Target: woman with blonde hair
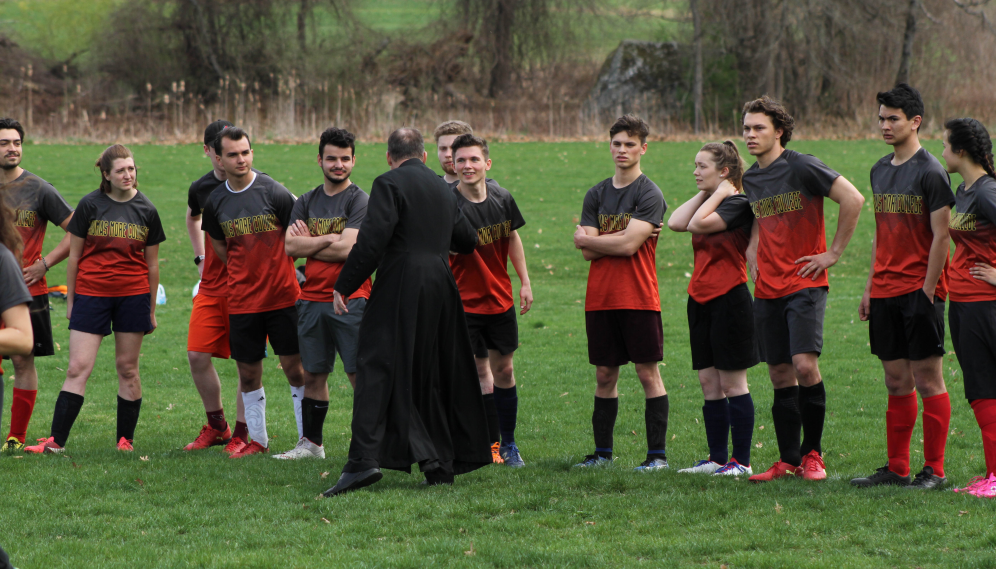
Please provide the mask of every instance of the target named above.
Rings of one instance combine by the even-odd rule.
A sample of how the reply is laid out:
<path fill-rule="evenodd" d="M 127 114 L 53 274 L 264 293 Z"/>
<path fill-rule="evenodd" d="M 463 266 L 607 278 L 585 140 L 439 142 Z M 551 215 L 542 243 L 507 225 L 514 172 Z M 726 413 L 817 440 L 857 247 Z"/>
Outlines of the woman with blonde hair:
<path fill-rule="evenodd" d="M 117 414 L 117 449 L 131 452 L 142 398 L 138 359 L 143 337 L 155 329 L 155 297 L 159 283 L 158 246 L 165 238 L 158 212 L 149 199 L 137 189 L 137 171 L 132 153 L 125 146 L 117 144 L 106 148 L 95 164 L 101 174 L 100 187 L 81 200 L 68 227 L 71 238 L 67 274 L 67 315 L 70 332 L 70 350 L 67 376 L 56 402 L 50 438 L 39 440 L 40 444 L 25 448 L 26 453 L 62 452 L 83 403 L 86 384 L 93 369 L 102 339 L 114 332 L 117 374 L 119 382 Z"/>

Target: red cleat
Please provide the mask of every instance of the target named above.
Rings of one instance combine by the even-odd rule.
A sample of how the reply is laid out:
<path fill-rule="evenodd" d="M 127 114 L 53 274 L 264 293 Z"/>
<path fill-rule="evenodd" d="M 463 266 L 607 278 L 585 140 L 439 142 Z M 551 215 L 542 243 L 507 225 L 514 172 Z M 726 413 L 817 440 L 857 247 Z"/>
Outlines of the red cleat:
<path fill-rule="evenodd" d="M 784 477 L 796 476 L 801 471 L 801 467 L 797 467 L 781 461 L 778 461 L 765 472 L 752 476 L 747 480 L 757 483 L 769 481 Z"/>
<path fill-rule="evenodd" d="M 193 442 L 185 446 L 183 450 L 198 450 L 210 448 L 210 447 L 224 445 L 230 442 L 232 436 L 230 427 L 226 427 L 224 432 L 215 429 L 208 425 L 203 425 L 199 434 Z"/>
<path fill-rule="evenodd" d="M 822 480 L 826 478 L 825 465 L 821 456 L 817 451 L 813 450 L 803 457 L 801 466 L 799 471 L 796 475 L 801 477 L 806 480 Z"/>
<path fill-rule="evenodd" d="M 491 447 L 493 462 L 495 464 L 504 464 L 505 462 L 501 455 L 499 451 L 500 447 L 500 442 L 495 442 Z"/>
<path fill-rule="evenodd" d="M 132 443 L 133 442 L 123 437 L 121 437 L 117 444 L 117 450 L 122 451 L 130 452 L 134 450 Z"/>
<path fill-rule="evenodd" d="M 244 447 L 248 445 L 247 441 L 239 437 L 236 436 L 231 438 L 231 439 L 225 447 L 224 451 L 228 454 L 231 455 L 235 454 L 241 451 Z"/>
<path fill-rule="evenodd" d="M 50 437 L 36 440 L 41 444 L 29 446 L 27 446 L 22 450 L 27 453 L 34 453 L 38 454 L 45 453 L 62 453 L 65 449 L 54 442 L 54 437 Z"/>
<path fill-rule="evenodd" d="M 252 441 L 237 452 L 232 454 L 229 458 L 235 459 L 257 454 L 268 452 L 268 448 L 265 448 L 256 441 Z"/>

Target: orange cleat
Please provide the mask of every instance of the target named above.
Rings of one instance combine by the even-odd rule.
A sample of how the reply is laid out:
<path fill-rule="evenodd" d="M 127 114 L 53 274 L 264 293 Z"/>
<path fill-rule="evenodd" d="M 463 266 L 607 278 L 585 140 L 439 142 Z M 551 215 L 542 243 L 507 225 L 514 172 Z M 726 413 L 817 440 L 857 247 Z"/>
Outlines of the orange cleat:
<path fill-rule="evenodd" d="M 806 480 L 822 480 L 826 478 L 825 465 L 821 456 L 817 451 L 813 450 L 803 457 L 801 466 L 796 475 L 801 477 Z"/>
<path fill-rule="evenodd" d="M 230 442 L 232 436 L 230 427 L 226 427 L 224 432 L 215 429 L 208 425 L 203 425 L 199 434 L 193 442 L 185 446 L 183 450 L 198 450 L 210 448 L 210 447 L 224 445 Z"/>
<path fill-rule="evenodd" d="M 224 451 L 228 454 L 231 455 L 235 454 L 241 451 L 248 444 L 246 440 L 236 436 L 231 438 L 231 439 L 225 447 Z"/>
<path fill-rule="evenodd" d="M 256 441 L 252 441 L 237 452 L 230 455 L 229 458 L 236 459 L 256 454 L 267 453 L 269 448 L 265 448 Z"/>
<path fill-rule="evenodd" d="M 780 478 L 799 475 L 801 471 L 801 467 L 797 467 L 782 461 L 778 461 L 765 472 L 751 476 L 748 480 L 756 483 L 765 482 Z"/>
<path fill-rule="evenodd" d="M 498 464 L 504 464 L 505 460 L 501 457 L 500 450 L 500 442 L 495 442 L 491 447 L 493 463 Z"/>
<path fill-rule="evenodd" d="M 22 450 L 27 453 L 34 453 L 38 454 L 45 453 L 62 453 L 65 449 L 54 442 L 54 437 L 50 437 L 36 440 L 41 444 L 29 446 L 27 446 Z"/>
<path fill-rule="evenodd" d="M 133 442 L 123 437 L 121 437 L 117 444 L 117 450 L 122 451 L 130 452 L 134 450 L 132 443 Z"/>

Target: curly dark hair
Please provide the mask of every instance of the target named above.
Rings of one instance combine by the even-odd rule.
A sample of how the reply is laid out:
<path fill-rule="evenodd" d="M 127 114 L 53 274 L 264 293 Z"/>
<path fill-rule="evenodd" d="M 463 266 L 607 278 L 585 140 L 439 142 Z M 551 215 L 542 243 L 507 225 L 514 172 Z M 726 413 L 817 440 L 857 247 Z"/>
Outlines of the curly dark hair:
<path fill-rule="evenodd" d="M 786 147 L 791 138 L 794 129 L 795 121 L 780 102 L 765 95 L 760 98 L 748 102 L 744 105 L 742 115 L 742 121 L 747 113 L 762 113 L 768 116 L 771 120 L 775 129 L 783 131 L 780 141 L 782 148 Z"/>
<path fill-rule="evenodd" d="M 12 129 L 17 131 L 23 143 L 25 136 L 25 132 L 22 125 L 16 120 L 12 118 L 0 118 L 0 130 L 8 129 Z"/>
<path fill-rule="evenodd" d="M 335 127 L 331 127 L 322 132 L 320 137 L 319 148 L 319 156 L 323 155 L 325 146 L 329 144 L 339 148 L 350 148 L 352 156 L 355 156 L 355 135 L 345 129 Z"/>
<path fill-rule="evenodd" d="M 620 132 L 624 131 L 630 136 L 635 136 L 640 138 L 641 144 L 646 143 L 650 130 L 649 125 L 641 118 L 634 115 L 628 114 L 618 118 L 609 131 L 610 139 Z"/>
<path fill-rule="evenodd" d="M 483 156 L 485 160 L 489 159 L 489 149 L 486 140 L 472 134 L 463 134 L 456 138 L 451 145 L 451 149 L 453 153 L 454 157 L 458 149 L 469 147 L 477 147 L 481 148 Z"/>
<path fill-rule="evenodd" d="M 944 129 L 948 131 L 948 141 L 953 152 L 964 151 L 976 163 L 983 167 L 988 175 L 995 178 L 991 138 L 987 130 L 981 122 L 973 118 L 955 118 L 944 122 Z"/>

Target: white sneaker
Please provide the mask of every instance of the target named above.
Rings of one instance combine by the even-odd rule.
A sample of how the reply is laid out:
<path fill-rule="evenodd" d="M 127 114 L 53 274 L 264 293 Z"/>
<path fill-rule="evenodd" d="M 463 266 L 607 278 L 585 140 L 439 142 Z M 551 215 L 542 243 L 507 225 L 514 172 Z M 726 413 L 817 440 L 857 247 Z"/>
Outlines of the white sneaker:
<path fill-rule="evenodd" d="M 692 466 L 693 467 L 678 470 L 679 473 L 706 474 L 713 474 L 724 466 L 710 460 L 700 460 Z"/>
<path fill-rule="evenodd" d="M 324 447 L 313 443 L 309 439 L 302 437 L 297 444 L 294 449 L 288 451 L 280 454 L 273 455 L 273 458 L 284 460 L 293 460 L 305 458 L 312 458 L 325 459 L 325 454 Z"/>
<path fill-rule="evenodd" d="M 752 469 L 749 465 L 745 467 L 739 464 L 735 459 L 731 459 L 728 463 L 716 471 L 713 475 L 720 476 L 739 476 L 743 475 L 748 476 L 752 476 Z"/>

